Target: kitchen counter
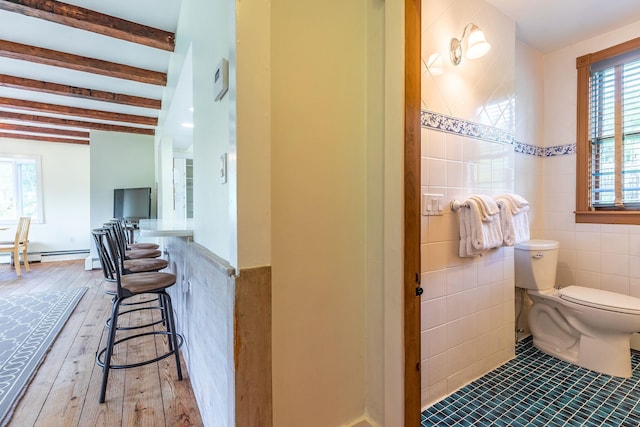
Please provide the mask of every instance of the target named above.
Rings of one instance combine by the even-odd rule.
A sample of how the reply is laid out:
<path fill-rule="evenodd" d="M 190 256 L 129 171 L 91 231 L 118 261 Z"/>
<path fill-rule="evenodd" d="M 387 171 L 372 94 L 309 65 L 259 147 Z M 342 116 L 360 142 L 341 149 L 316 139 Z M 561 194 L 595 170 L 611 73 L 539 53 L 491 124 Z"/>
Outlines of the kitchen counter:
<path fill-rule="evenodd" d="M 140 237 L 168 237 L 172 236 L 177 237 L 193 237 L 193 219 L 179 220 L 145 219 L 141 219 L 139 222 Z"/>

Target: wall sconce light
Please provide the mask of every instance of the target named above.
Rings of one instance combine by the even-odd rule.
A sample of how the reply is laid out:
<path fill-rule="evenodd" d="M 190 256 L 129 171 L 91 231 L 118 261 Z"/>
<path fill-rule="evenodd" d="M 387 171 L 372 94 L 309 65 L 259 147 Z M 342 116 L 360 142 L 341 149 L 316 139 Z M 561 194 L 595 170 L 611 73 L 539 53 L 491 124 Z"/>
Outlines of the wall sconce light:
<path fill-rule="evenodd" d="M 467 58 L 472 59 L 478 58 L 485 55 L 489 51 L 491 46 L 486 40 L 484 34 L 477 25 L 470 23 L 465 28 L 460 39 L 452 38 L 450 44 L 450 57 L 451 61 L 454 65 L 458 65 L 461 62 L 463 49 L 462 48 L 462 43 L 466 34 L 468 29 L 470 29 L 468 38 L 467 39 L 467 47 L 466 54 Z"/>
<path fill-rule="evenodd" d="M 425 63 L 427 69 L 432 76 L 437 76 L 443 74 L 443 67 L 441 55 L 438 53 L 434 53 L 429 56 L 426 65 Z"/>

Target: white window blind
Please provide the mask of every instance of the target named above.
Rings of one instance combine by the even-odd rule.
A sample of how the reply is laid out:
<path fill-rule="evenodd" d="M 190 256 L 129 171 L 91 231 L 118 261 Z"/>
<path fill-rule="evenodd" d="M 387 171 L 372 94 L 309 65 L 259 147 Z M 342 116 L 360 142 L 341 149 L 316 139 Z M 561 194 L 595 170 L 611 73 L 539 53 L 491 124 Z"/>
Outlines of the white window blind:
<path fill-rule="evenodd" d="M 635 51 L 633 56 L 629 55 L 602 63 L 593 64 L 591 68 L 590 89 L 590 141 L 591 147 L 590 184 L 591 204 L 592 208 L 610 209 L 621 208 L 640 208 L 640 62 Z"/>

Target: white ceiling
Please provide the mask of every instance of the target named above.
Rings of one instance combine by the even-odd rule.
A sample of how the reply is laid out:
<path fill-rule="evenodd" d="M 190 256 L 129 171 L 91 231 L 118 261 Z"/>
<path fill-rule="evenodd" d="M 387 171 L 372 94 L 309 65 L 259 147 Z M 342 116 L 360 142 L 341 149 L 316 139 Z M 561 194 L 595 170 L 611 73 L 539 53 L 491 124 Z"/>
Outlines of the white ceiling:
<path fill-rule="evenodd" d="M 486 0 L 516 22 L 516 35 L 519 40 L 539 50 L 543 53 L 549 53 L 567 46 L 636 22 L 640 21 L 640 0 Z"/>

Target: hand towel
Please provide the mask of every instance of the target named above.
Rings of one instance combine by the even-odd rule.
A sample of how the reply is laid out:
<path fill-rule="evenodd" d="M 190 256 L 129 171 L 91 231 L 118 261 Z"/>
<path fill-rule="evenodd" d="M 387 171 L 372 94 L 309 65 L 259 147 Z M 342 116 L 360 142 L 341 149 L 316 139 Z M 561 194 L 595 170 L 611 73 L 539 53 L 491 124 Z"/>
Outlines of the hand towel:
<path fill-rule="evenodd" d="M 503 241 L 503 237 L 499 217 L 499 208 L 493 199 L 487 196 L 472 196 L 463 203 L 464 207 L 458 211 L 459 218 L 460 234 L 459 253 L 460 257 L 467 257 L 479 255 L 489 249 L 501 246 Z"/>
<path fill-rule="evenodd" d="M 527 212 L 529 209 L 529 204 L 523 197 L 513 194 L 502 194 L 496 197 L 496 202 L 499 208 L 500 214 L 500 221 L 503 234 L 503 244 L 506 246 L 512 246 L 530 239 L 529 225 Z"/>

